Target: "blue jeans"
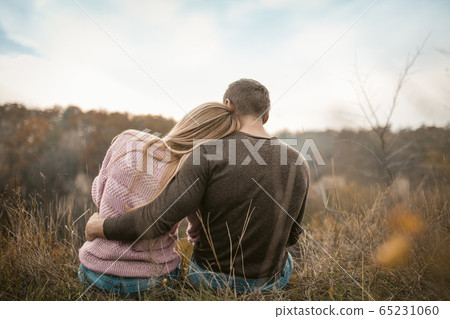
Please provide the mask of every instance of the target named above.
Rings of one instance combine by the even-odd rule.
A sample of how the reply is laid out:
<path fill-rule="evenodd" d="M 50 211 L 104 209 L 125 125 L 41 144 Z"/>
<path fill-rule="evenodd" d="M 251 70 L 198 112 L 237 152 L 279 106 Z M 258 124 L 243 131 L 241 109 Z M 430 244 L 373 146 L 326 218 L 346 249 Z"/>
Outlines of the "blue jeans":
<path fill-rule="evenodd" d="M 189 267 L 188 278 L 191 283 L 197 286 L 203 285 L 210 288 L 217 289 L 227 289 L 227 288 L 240 293 L 259 291 L 264 292 L 282 290 L 286 287 L 291 277 L 293 270 L 293 262 L 292 257 L 288 252 L 288 256 L 285 267 L 274 278 L 250 279 L 234 276 L 229 276 L 222 273 L 218 273 L 201 268 L 192 258 L 191 263 Z"/>
<path fill-rule="evenodd" d="M 133 297 L 137 297 L 142 293 L 156 288 L 158 292 L 163 292 L 165 287 L 173 285 L 173 282 L 178 279 L 180 275 L 180 271 L 179 267 L 169 274 L 158 277 L 146 277 L 142 278 L 126 277 L 121 277 L 105 274 L 98 273 L 91 270 L 80 264 L 78 272 L 78 277 L 81 282 L 89 287 L 92 285 L 108 293 L 111 292 Z"/>

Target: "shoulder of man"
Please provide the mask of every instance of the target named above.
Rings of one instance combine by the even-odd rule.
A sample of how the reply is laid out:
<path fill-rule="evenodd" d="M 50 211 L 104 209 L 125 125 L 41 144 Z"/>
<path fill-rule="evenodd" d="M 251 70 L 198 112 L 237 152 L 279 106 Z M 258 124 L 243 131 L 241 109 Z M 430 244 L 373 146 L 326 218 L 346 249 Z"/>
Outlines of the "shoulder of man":
<path fill-rule="evenodd" d="M 288 158 L 290 164 L 295 163 L 295 165 L 301 166 L 305 166 L 306 169 L 308 169 L 308 163 L 304 156 L 295 148 L 291 145 L 295 145 L 297 144 L 285 143 L 285 139 L 275 138 L 271 140 L 271 144 L 274 145 L 279 145 L 286 149 L 287 154 Z M 287 140 L 286 141 L 290 141 L 291 139 Z M 293 139 L 296 143 L 297 141 Z"/>

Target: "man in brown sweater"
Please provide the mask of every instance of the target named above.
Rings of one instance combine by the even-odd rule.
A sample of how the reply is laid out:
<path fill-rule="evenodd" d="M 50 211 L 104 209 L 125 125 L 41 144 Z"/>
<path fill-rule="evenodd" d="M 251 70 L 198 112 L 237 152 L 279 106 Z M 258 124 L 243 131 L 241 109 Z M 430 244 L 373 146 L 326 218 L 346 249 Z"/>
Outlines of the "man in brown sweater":
<path fill-rule="evenodd" d="M 90 219 L 86 227 L 86 234 L 88 241 L 98 236 L 112 240 L 133 241 L 139 238 L 155 238 L 166 233 L 178 222 L 198 209 L 202 223 L 199 241 L 195 244 L 189 277 L 194 284 L 204 284 L 214 287 L 230 287 L 240 291 L 270 288 L 283 289 L 289 280 L 292 269 L 292 260 L 286 249 L 295 244 L 302 229 L 300 225 L 304 213 L 309 184 L 309 170 L 306 161 L 299 152 L 266 132 L 263 126 L 267 121 L 270 104 L 269 93 L 263 85 L 253 80 L 243 79 L 230 84 L 224 96 L 224 103 L 237 112 L 241 125 L 240 130 L 222 139 L 203 144 L 192 153 L 166 188 L 153 202 L 141 208 L 115 218 L 102 219 L 95 216 Z"/>

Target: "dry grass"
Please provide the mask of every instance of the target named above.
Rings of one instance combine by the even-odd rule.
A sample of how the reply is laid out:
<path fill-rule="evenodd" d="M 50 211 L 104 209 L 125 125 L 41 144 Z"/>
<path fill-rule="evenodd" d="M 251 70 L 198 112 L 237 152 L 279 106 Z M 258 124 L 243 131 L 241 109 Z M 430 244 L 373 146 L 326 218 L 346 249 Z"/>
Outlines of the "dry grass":
<path fill-rule="evenodd" d="M 139 299 L 148 300 L 372 300 L 450 300 L 450 277 L 448 270 L 450 259 L 450 224 L 448 200 L 449 186 L 445 185 L 439 189 L 427 190 L 421 189 L 400 198 L 388 189 L 364 188 L 357 185 L 349 185 L 342 189 L 335 189 L 330 192 L 327 208 L 308 213 L 304 227 L 306 232 L 300 239 L 298 247 L 293 251 L 296 256 L 295 272 L 287 289 L 279 293 L 235 295 L 232 291 L 214 292 L 208 290 L 192 288 L 183 276 L 177 286 L 163 294 L 146 294 Z M 39 203 L 34 199 L 23 199 L 17 191 L 14 196 L 2 196 L 1 219 L 4 225 L 0 235 L 1 258 L 0 263 L 0 300 L 77 300 L 84 291 L 77 278 L 78 250 L 83 241 L 84 216 L 74 224 L 75 215 L 70 203 L 61 200 L 57 205 Z M 120 300 L 125 298 L 89 290 L 82 296 L 81 300 Z M 180 240 L 177 249 L 183 257 L 182 269 L 186 269 L 192 248 L 185 240 Z"/>

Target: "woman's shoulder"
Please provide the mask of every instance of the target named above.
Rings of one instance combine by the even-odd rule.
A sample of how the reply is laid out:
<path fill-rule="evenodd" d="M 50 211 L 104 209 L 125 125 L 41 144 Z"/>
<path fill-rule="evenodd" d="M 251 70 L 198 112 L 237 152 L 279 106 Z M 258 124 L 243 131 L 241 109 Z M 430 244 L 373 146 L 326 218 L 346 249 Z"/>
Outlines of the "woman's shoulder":
<path fill-rule="evenodd" d="M 121 160 L 126 162 L 132 166 L 130 163 L 140 163 L 143 159 L 143 154 L 150 152 L 149 147 L 155 143 L 153 142 L 158 142 L 159 137 L 153 134 L 151 134 L 145 131 L 134 130 L 130 129 L 125 131 L 121 133 L 114 139 L 112 144 L 110 150 L 112 154 L 116 154 Z M 164 156 L 165 152 L 161 151 L 153 148 L 150 150 L 160 156 Z"/>
<path fill-rule="evenodd" d="M 147 140 L 151 140 L 156 138 L 159 137 L 155 135 L 150 133 L 149 131 L 145 130 L 144 130 L 129 129 L 124 131 L 117 136 L 119 138 L 131 138 L 139 140 L 140 139 Z"/>
<path fill-rule="evenodd" d="M 117 144 L 121 144 L 129 142 L 140 144 L 138 143 L 147 143 L 159 137 L 157 136 L 145 131 L 141 131 L 133 129 L 129 129 L 125 131 L 124 131 L 118 135 L 113 139 L 112 145 Z"/>

